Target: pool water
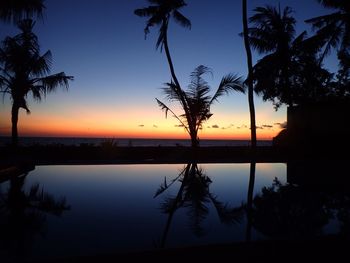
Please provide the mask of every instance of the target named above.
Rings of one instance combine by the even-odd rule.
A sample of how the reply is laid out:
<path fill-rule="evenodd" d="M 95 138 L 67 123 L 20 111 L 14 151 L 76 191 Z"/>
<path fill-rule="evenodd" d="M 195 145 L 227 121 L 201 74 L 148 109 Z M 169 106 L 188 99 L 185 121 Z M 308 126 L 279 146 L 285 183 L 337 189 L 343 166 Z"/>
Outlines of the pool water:
<path fill-rule="evenodd" d="M 287 183 L 287 165 L 280 163 L 259 163 L 255 166 L 248 163 L 242 164 L 191 164 L 83 165 L 38 166 L 33 171 L 0 184 L 0 226 L 4 234 L 0 238 L 0 256 L 5 262 L 20 258 L 32 260 L 149 250 L 167 247 L 179 247 L 244 241 L 248 238 L 254 240 L 277 238 L 300 238 L 340 232 L 347 227 L 349 212 L 348 203 L 341 202 L 341 209 L 329 200 L 327 196 L 314 191 L 310 193 L 294 183 Z M 344 219 L 341 223 L 337 218 L 340 209 Z"/>

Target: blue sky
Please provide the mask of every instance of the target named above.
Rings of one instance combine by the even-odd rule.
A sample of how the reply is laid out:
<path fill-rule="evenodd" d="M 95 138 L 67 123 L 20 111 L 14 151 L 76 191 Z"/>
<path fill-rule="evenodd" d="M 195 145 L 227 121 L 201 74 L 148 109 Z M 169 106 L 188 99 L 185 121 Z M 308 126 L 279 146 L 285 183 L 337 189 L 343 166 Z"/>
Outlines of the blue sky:
<path fill-rule="evenodd" d="M 59 122 L 67 121 L 67 126 L 79 123 L 79 128 L 70 130 L 76 135 L 88 136 L 103 130 L 102 126 L 108 125 L 106 136 L 123 136 L 128 136 L 127 131 L 134 128 L 133 137 L 139 129 L 141 138 L 143 132 L 154 133 L 156 138 L 173 128 L 177 121 L 165 117 L 158 107 L 154 98 L 163 98 L 161 91 L 162 84 L 171 80 L 165 55 L 155 49 L 158 29 L 154 28 L 145 41 L 143 31 L 146 20 L 133 15 L 134 9 L 148 6 L 147 0 L 93 0 L 87 1 L 47 0 L 44 21 L 38 21 L 34 30 L 37 34 L 43 51 L 50 49 L 53 54 L 52 73 L 63 71 L 75 78 L 68 92 L 60 90 L 53 94 L 49 94 L 45 100 L 39 104 L 30 100 L 31 115 L 27 116 L 23 113 L 20 117 L 20 130 L 30 130 L 27 125 L 35 125 L 31 130 L 34 135 L 41 126 L 37 123 L 52 120 Z M 246 57 L 242 39 L 238 34 L 242 31 L 241 0 L 187 0 L 188 5 L 181 12 L 192 21 L 191 31 L 183 28 L 172 22 L 169 29 L 169 43 L 177 74 L 183 86 L 187 85 L 191 71 L 198 65 L 203 64 L 213 69 L 214 76 L 207 79 L 213 89 L 216 88 L 222 76 L 228 73 L 234 73 L 246 77 Z M 249 115 L 246 95 L 232 94 L 221 99 L 212 109 L 214 115 L 206 126 L 209 135 L 209 127 L 215 126 L 222 128 L 231 126 L 242 127 L 249 124 Z M 291 6 L 295 11 L 295 16 L 298 21 L 297 33 L 310 28 L 302 20 L 330 12 L 321 7 L 316 0 L 295 1 L 283 0 L 279 1 L 269 0 L 248 0 L 248 8 L 250 12 L 254 7 L 268 4 L 272 5 Z M 271 103 L 264 103 L 256 97 L 257 125 L 270 125 L 286 121 L 286 111 L 283 107 L 276 113 Z M 0 105 L 0 134 L 8 134 L 10 123 L 10 103 L 8 99 Z M 0 24 L 1 39 L 6 35 L 12 35 L 17 32 L 14 26 Z M 229 131 L 222 129 L 224 137 L 234 136 L 236 130 Z M 334 60 L 328 59 L 328 66 L 332 68 L 337 64 Z M 179 127 L 179 137 L 185 132 Z M 39 135 L 54 135 L 48 132 Z M 254 60 L 259 58 L 255 53 Z"/>

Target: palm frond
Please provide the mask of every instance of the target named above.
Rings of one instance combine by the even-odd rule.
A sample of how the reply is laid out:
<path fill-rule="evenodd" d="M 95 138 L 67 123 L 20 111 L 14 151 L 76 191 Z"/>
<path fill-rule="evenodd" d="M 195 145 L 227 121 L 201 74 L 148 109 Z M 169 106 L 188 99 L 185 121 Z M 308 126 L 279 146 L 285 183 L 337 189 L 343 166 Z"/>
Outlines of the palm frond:
<path fill-rule="evenodd" d="M 180 25 L 185 28 L 187 28 L 191 29 L 191 23 L 189 19 L 187 18 L 177 10 L 174 10 L 173 15 L 175 22 L 176 22 Z"/>
<path fill-rule="evenodd" d="M 166 99 L 170 101 L 181 101 L 181 97 L 184 95 L 180 87 L 179 87 L 173 82 L 169 82 L 171 83 L 165 83 L 165 85 L 162 89 L 163 93 L 166 95 Z"/>
<path fill-rule="evenodd" d="M 32 17 L 36 16 L 38 18 L 42 18 L 42 14 L 45 8 L 44 1 L 42 0 L 13 0 L 9 1 L 0 1 L 0 19 L 5 22 L 11 22 L 15 23 L 15 22 L 27 17 Z"/>
<path fill-rule="evenodd" d="M 35 84 L 37 84 L 41 87 L 44 94 L 54 91 L 57 87 L 62 86 L 66 88 L 67 90 L 69 87 L 69 81 L 71 81 L 75 78 L 72 76 L 66 76 L 64 72 L 59 73 L 55 74 L 49 76 L 36 79 L 33 80 L 34 85 Z"/>
<path fill-rule="evenodd" d="M 234 91 L 245 93 L 245 89 L 242 83 L 242 78 L 234 74 L 229 74 L 225 76 L 222 79 L 216 92 L 212 98 L 209 104 L 210 105 L 215 101 L 217 101 L 219 97 L 225 94 L 229 94 L 229 92 Z"/>
<path fill-rule="evenodd" d="M 37 54 L 35 54 L 32 58 L 30 62 L 30 74 L 36 77 L 43 77 L 48 74 L 50 73 L 50 69 L 52 65 L 52 56 L 51 51 L 47 51 L 44 55 L 41 56 Z"/>
<path fill-rule="evenodd" d="M 161 109 L 165 111 L 165 115 L 167 119 L 167 116 L 168 112 L 172 113 L 173 117 L 175 117 L 181 124 L 190 135 L 190 131 L 188 129 L 187 125 L 185 125 L 181 119 L 165 104 L 156 98 L 156 100 L 158 104 L 159 107 L 161 107 Z"/>

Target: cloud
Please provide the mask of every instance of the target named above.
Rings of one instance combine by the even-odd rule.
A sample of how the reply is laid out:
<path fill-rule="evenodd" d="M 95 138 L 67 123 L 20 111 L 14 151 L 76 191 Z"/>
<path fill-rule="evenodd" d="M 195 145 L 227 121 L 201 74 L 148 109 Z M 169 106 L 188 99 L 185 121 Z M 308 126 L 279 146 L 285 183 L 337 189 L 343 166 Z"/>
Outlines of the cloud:
<path fill-rule="evenodd" d="M 145 127 L 145 125 L 141 124 L 139 125 L 137 126 L 139 127 Z"/>
<path fill-rule="evenodd" d="M 178 124 L 180 125 L 174 125 L 174 127 L 184 127 L 184 125 L 182 124 Z"/>
<path fill-rule="evenodd" d="M 158 126 L 154 124 L 153 127 L 154 128 L 158 128 Z"/>
<path fill-rule="evenodd" d="M 208 126 L 206 127 L 209 129 L 212 127 Z"/>
<path fill-rule="evenodd" d="M 264 129 L 264 127 L 262 126 L 256 126 L 256 129 Z"/>
<path fill-rule="evenodd" d="M 283 129 L 287 128 L 287 121 L 286 121 L 282 123 L 275 123 L 273 124 L 279 127 L 279 128 Z"/>
<path fill-rule="evenodd" d="M 211 128 L 217 128 L 215 129 L 220 128 L 217 124 L 216 124 L 211 126 L 213 127 Z"/>

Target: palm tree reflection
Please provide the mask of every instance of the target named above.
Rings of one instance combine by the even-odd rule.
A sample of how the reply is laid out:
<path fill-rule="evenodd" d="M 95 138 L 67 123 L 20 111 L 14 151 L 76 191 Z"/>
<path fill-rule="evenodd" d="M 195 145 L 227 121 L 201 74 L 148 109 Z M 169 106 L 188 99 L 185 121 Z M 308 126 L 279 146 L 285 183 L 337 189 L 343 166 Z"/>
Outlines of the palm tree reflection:
<path fill-rule="evenodd" d="M 56 199 L 37 184 L 33 185 L 27 192 L 24 188 L 25 184 L 25 180 L 28 174 L 28 173 L 18 176 L 13 176 L 9 181 L 8 191 L 2 192 L 0 188 L 0 227 L 1 231 L 0 246 L 11 253 L 17 256 L 23 255 L 31 243 L 35 235 L 39 234 L 44 235 L 45 231 L 46 215 L 61 216 L 63 212 L 70 209 L 70 206 L 66 204 L 66 198 Z"/>
<path fill-rule="evenodd" d="M 198 167 L 197 163 L 188 163 L 176 178 L 169 183 L 167 182 L 166 177 L 154 196 L 155 197 L 159 196 L 172 186 L 177 181 L 181 183 L 180 187 L 176 195 L 171 197 L 166 197 L 161 205 L 161 211 L 166 214 L 168 214 L 166 225 L 160 242 L 160 247 L 164 247 L 166 240 L 174 214 L 179 208 L 183 207 L 189 210 L 188 214 L 190 221 L 190 226 L 193 232 L 197 236 L 201 236 L 205 234 L 205 230 L 202 226 L 202 223 L 209 213 L 208 205 L 212 204 L 214 207 L 221 222 L 225 224 L 239 223 L 243 215 L 243 208 L 232 208 L 218 200 L 216 195 L 213 194 L 210 190 L 210 185 L 212 181 L 204 172 L 202 168 Z"/>

